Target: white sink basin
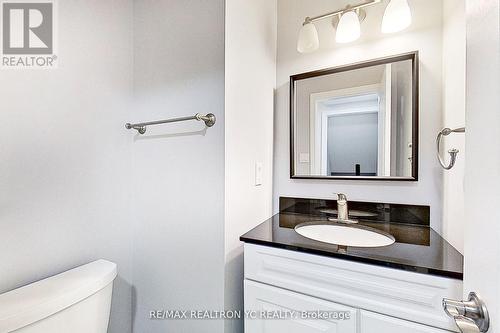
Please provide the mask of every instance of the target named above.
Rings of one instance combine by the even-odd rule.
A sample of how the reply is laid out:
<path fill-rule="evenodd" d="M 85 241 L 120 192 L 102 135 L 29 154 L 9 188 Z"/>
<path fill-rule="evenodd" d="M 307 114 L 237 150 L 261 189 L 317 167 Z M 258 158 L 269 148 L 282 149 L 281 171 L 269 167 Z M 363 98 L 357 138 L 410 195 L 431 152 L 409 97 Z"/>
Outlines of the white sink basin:
<path fill-rule="evenodd" d="M 301 224 L 295 227 L 295 231 L 299 234 L 307 238 L 322 242 L 344 246 L 365 247 L 377 247 L 392 245 L 395 241 L 394 237 L 381 231 L 367 227 L 356 225 L 344 225 L 336 223 L 330 223 L 322 221 L 320 222 L 310 222 Z"/>

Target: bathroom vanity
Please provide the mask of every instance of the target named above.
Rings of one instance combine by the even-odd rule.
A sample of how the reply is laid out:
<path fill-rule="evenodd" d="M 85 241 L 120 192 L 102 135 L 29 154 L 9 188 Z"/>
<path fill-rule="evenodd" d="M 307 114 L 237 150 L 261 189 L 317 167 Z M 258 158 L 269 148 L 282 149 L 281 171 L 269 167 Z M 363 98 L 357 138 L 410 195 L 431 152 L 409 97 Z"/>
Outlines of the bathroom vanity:
<path fill-rule="evenodd" d="M 245 320 L 245 333 L 271 332 L 275 333 L 316 332 L 363 333 L 432 333 L 457 331 L 453 320 L 446 315 L 442 308 L 442 298 L 462 299 L 463 260 L 462 255 L 429 227 L 429 207 L 423 206 L 354 202 L 349 203 L 358 225 L 392 235 L 396 242 L 383 247 L 345 247 L 309 239 L 296 232 L 295 227 L 306 223 L 322 221 L 326 223 L 336 214 L 336 200 L 280 198 L 280 213 L 240 237 L 245 243 L 245 281 L 245 310 L 257 313 L 257 317 Z M 343 314 L 350 319 L 331 318 L 307 319 L 303 316 L 314 316 L 315 312 L 319 314 Z M 265 319 L 259 313 L 295 313 L 286 319 Z"/>

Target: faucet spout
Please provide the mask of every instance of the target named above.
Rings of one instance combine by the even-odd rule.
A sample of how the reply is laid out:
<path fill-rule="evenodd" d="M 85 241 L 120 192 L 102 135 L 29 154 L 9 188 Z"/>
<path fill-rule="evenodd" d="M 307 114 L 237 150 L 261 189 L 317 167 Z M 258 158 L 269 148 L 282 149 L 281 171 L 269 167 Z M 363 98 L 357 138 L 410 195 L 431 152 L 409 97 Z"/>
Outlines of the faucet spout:
<path fill-rule="evenodd" d="M 347 197 L 345 194 L 341 193 L 334 193 L 337 194 L 337 218 L 328 218 L 328 220 L 336 223 L 353 224 L 358 223 L 358 221 L 356 220 L 352 220 L 349 218 L 348 203 Z"/>
<path fill-rule="evenodd" d="M 349 220 L 348 207 L 347 197 L 346 195 L 342 193 L 338 193 L 337 196 L 338 196 L 337 201 L 337 214 L 338 220 Z"/>

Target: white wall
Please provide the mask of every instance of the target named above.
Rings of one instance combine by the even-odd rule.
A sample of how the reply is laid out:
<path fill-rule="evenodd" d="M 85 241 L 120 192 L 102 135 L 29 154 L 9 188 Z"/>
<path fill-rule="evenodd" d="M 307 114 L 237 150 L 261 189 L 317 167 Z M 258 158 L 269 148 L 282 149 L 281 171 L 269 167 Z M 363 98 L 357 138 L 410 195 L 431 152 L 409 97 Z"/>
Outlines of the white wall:
<path fill-rule="evenodd" d="M 0 95 L 2 120 L 5 125 L 0 133 L 1 150 L 0 175 L 0 293 L 94 260 L 103 258 L 116 262 L 119 268 L 119 276 L 115 283 L 110 333 L 130 333 L 130 303 L 131 266 L 130 257 L 131 229 L 129 186 L 130 164 L 129 137 L 123 127 L 128 118 L 128 100 L 132 90 L 132 2 L 120 0 L 94 1 L 58 1 L 59 45 L 59 68 L 51 70 L 5 70 L 0 73 Z"/>
<path fill-rule="evenodd" d="M 467 151 L 465 177 L 465 198 L 467 205 L 465 211 L 465 220 L 464 265 L 465 269 L 464 292 L 474 291 L 481 295 L 487 305 L 490 318 L 491 326 L 488 332 L 495 333 L 500 332 L 500 241 L 500 212 L 498 208 L 500 201 L 500 131 L 496 128 L 500 122 L 500 29 L 500 0 L 466 0 L 467 34 L 467 62 L 466 111 L 466 147 Z"/>
<path fill-rule="evenodd" d="M 296 82 L 296 123 L 295 133 L 296 137 L 295 142 L 295 158 L 300 161 L 300 154 L 309 154 L 309 162 L 300 162 L 295 164 L 295 170 L 298 175 L 309 175 L 312 173 L 321 174 L 319 152 L 311 150 L 311 115 L 309 111 L 311 103 L 311 94 L 325 93 L 327 91 L 340 93 L 339 91 L 356 87 L 378 85 L 380 82 L 384 67 L 382 66 L 376 66 L 368 69 L 360 69 L 352 71 L 339 73 L 302 80 Z M 319 144 L 316 148 L 320 150 Z M 332 80 L 333 75 L 336 79 Z M 314 173 L 310 170 L 316 170 Z M 364 93 L 367 89 L 362 90 Z"/>
<path fill-rule="evenodd" d="M 225 279 L 225 309 L 243 309 L 243 248 L 238 237 L 272 215 L 272 198 L 273 120 L 274 92 L 276 77 L 276 47 L 277 5 L 276 0 L 226 0 L 225 103 L 225 258 L 226 262 Z M 226 321 L 225 331 L 230 333 L 243 332 L 243 321 Z M 262 185 L 255 186 L 255 166 L 257 162 L 262 163 Z"/>
<path fill-rule="evenodd" d="M 455 128 L 465 126 L 465 87 L 466 45 L 465 37 L 466 33 L 465 0 L 444 0 L 443 39 L 443 127 Z M 452 170 L 444 171 L 443 222 L 443 237 L 449 241 L 456 249 L 463 253 L 464 221 L 464 187 L 465 157 L 465 134 L 453 134 L 444 138 L 442 149 L 445 162 L 449 162 L 449 155 L 447 151 L 453 147 L 460 150 L 456 164 Z"/>
<path fill-rule="evenodd" d="M 437 231 L 441 231 L 442 203 L 442 174 L 435 157 L 435 136 L 442 124 L 441 102 L 442 80 L 442 3 L 431 0 L 409 0 L 414 19 L 412 27 L 405 32 L 393 35 L 382 35 L 379 30 L 385 6 L 381 5 L 370 7 L 367 11 L 367 17 L 362 26 L 362 38 L 355 43 L 341 46 L 335 44 L 333 31 L 330 21 L 326 20 L 318 25 L 321 44 L 320 50 L 311 54 L 299 54 L 296 50 L 297 34 L 305 17 L 322 14 L 347 5 L 349 1 L 337 1 L 333 7 L 330 0 L 305 1 L 297 0 L 278 0 L 278 38 L 277 85 L 275 122 L 274 185 L 274 211 L 278 210 L 278 196 L 314 197 L 327 198 L 333 197 L 332 192 L 345 192 L 351 200 L 368 200 L 400 203 L 431 204 L 431 224 Z M 420 180 L 416 182 L 394 182 L 330 181 L 289 180 L 289 76 L 293 74 L 407 52 L 420 50 L 420 163 L 419 170 Z"/>
<path fill-rule="evenodd" d="M 133 172 L 129 185 L 133 188 L 134 229 L 133 265 L 134 269 L 133 312 L 133 330 L 140 333 L 171 332 L 222 332 L 223 321 L 186 320 L 170 321 L 149 319 L 149 311 L 157 309 L 222 309 L 224 289 L 224 1 L 135 0 L 134 5 L 134 84 L 135 102 L 132 120 L 151 120 L 202 113 L 214 113 L 218 119 L 214 127 L 206 129 L 203 123 L 189 122 L 149 127 L 145 136 L 137 137 L 131 132 L 126 135 L 132 144 Z"/>

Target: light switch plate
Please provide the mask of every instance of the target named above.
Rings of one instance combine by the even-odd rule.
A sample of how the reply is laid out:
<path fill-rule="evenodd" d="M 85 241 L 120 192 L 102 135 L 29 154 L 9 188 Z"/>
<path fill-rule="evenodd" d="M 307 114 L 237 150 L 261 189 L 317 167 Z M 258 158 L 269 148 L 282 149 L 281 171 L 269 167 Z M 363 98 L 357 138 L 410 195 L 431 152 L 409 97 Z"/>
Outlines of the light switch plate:
<path fill-rule="evenodd" d="M 261 162 L 256 162 L 255 165 L 255 186 L 259 186 L 262 185 L 263 181 L 263 163 Z"/>
<path fill-rule="evenodd" d="M 299 156 L 299 162 L 302 163 L 309 163 L 309 153 L 300 153 Z"/>

